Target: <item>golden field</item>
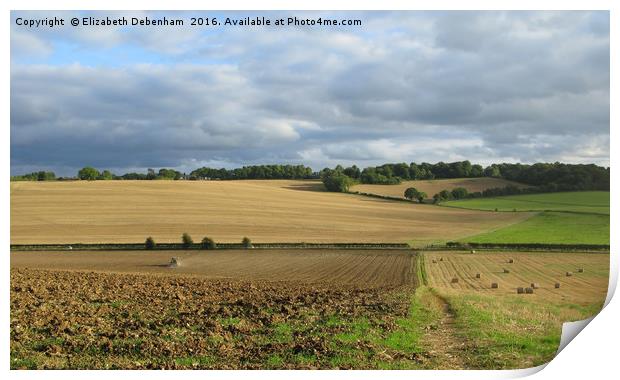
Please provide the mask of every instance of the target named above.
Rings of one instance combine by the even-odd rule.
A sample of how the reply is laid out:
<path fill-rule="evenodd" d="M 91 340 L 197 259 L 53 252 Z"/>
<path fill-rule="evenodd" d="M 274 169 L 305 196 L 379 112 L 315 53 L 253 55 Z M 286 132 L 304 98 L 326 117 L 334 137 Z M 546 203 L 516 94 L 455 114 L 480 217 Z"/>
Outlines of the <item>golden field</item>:
<path fill-rule="evenodd" d="M 451 190 L 458 187 L 462 187 L 468 190 L 468 192 L 480 192 L 486 189 L 501 187 L 512 185 L 522 188 L 528 186 L 508 180 L 497 178 L 483 177 L 485 178 L 468 178 L 446 179 L 404 181 L 397 185 L 386 185 L 364 184 L 353 186 L 351 190 L 365 193 L 404 198 L 404 193 L 407 188 L 413 187 L 420 191 L 427 193 L 428 198 L 432 198 L 433 195 L 443 190 Z"/>
<path fill-rule="evenodd" d="M 536 252 L 480 252 L 473 254 L 456 251 L 449 252 L 428 252 L 423 255 L 429 285 L 445 294 L 478 294 L 502 297 L 516 294 L 517 287 L 530 287 L 532 282 L 539 285 L 534 294 L 520 295 L 530 300 L 534 299 L 540 302 L 566 302 L 574 304 L 585 305 L 603 302 L 606 296 L 609 278 L 609 254 L 602 253 Z M 491 289 L 491 282 L 499 283 L 497 289 Z M 573 276 L 567 277 L 565 272 L 571 272 Z M 452 282 L 452 278 L 459 278 L 457 283 Z M 560 283 L 560 288 L 555 288 L 555 282 Z M 476 278 L 477 273 L 481 273 L 481 279 Z M 583 273 L 578 272 L 579 268 L 583 269 Z M 510 273 L 503 273 L 506 268 Z M 513 263 L 508 262 L 512 259 Z"/>
<path fill-rule="evenodd" d="M 11 183 L 11 244 L 61 243 L 142 242 L 149 235 L 159 242 L 178 242 L 182 233 L 187 232 L 197 241 L 206 235 L 220 242 L 239 242 L 244 235 L 256 242 L 382 242 L 430 241 L 460 238 L 522 221 L 531 215 L 527 213 L 494 213 L 401 203 L 352 195 L 319 191 L 322 185 L 315 181 L 133 181 L 17 182 Z"/>

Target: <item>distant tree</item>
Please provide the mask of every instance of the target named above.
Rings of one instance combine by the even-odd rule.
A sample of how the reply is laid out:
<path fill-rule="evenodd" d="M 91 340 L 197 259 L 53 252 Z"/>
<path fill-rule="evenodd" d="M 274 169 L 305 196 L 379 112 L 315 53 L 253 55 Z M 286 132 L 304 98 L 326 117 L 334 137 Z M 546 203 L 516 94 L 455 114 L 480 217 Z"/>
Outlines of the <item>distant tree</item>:
<path fill-rule="evenodd" d="M 104 170 L 103 173 L 102 171 L 98 177 L 98 179 L 105 180 L 112 180 L 114 177 L 112 173 L 108 170 Z"/>
<path fill-rule="evenodd" d="M 193 243 L 193 241 L 191 237 L 188 233 L 183 233 L 182 238 L 182 244 L 183 248 L 187 249 L 190 248 Z"/>
<path fill-rule="evenodd" d="M 149 250 L 153 250 L 155 248 L 156 244 L 153 238 L 149 236 L 146 240 L 145 243 L 145 249 Z"/>
<path fill-rule="evenodd" d="M 347 176 L 338 171 L 332 171 L 323 175 L 322 181 L 325 187 L 328 191 L 337 192 L 348 192 L 349 188 L 354 182 Z"/>
<path fill-rule="evenodd" d="M 155 169 L 149 168 L 148 167 L 147 172 L 146 179 L 148 180 L 152 180 L 157 178 L 157 176 L 154 170 Z"/>
<path fill-rule="evenodd" d="M 54 172 L 50 172 L 41 171 L 37 172 L 37 181 L 44 181 L 55 180 L 55 174 Z"/>
<path fill-rule="evenodd" d="M 450 191 L 446 190 L 443 190 L 433 196 L 434 203 L 438 203 L 444 201 L 452 199 L 452 194 Z"/>
<path fill-rule="evenodd" d="M 78 171 L 78 178 L 82 180 L 96 180 L 100 175 L 99 171 L 96 169 L 92 167 L 84 167 Z"/>
<path fill-rule="evenodd" d="M 468 197 L 468 190 L 462 187 L 456 187 L 458 188 L 454 188 L 451 192 L 451 195 L 453 199 L 463 199 Z"/>
<path fill-rule="evenodd" d="M 345 168 L 343 172 L 346 175 L 351 178 L 355 179 L 359 179 L 361 174 L 361 172 L 359 168 L 355 165 L 353 165 L 353 166 Z"/>
<path fill-rule="evenodd" d="M 209 250 L 210 249 L 215 249 L 217 246 L 215 242 L 215 241 L 208 237 L 204 237 L 201 242 L 201 248 Z"/>
<path fill-rule="evenodd" d="M 421 203 L 427 198 L 427 194 L 424 192 L 418 192 L 415 198 L 419 201 L 417 202 Z"/>
<path fill-rule="evenodd" d="M 489 166 L 488 167 L 484 169 L 484 176 L 489 177 L 494 177 L 498 178 L 502 176 L 501 175 L 500 169 L 496 164 Z"/>
<path fill-rule="evenodd" d="M 244 237 L 242 240 L 242 246 L 247 249 L 248 248 L 253 248 L 252 242 L 251 241 L 248 237 Z"/>
<path fill-rule="evenodd" d="M 408 188 L 407 188 L 404 193 L 404 197 L 410 200 L 412 200 L 416 197 L 419 192 L 416 188 L 412 187 Z"/>

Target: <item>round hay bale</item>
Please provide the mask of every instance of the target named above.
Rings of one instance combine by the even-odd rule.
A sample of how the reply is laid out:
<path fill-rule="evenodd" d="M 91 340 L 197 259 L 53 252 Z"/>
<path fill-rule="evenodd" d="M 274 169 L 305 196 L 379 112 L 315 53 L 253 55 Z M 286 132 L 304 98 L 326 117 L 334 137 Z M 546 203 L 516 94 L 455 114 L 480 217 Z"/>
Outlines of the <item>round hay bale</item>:
<path fill-rule="evenodd" d="M 179 266 L 180 265 L 179 261 L 177 257 L 172 257 L 168 265 L 168 267 L 173 268 L 175 268 Z"/>
<path fill-rule="evenodd" d="M 510 273 L 510 271 L 509 270 L 504 268 L 503 271 L 503 273 Z"/>
<path fill-rule="evenodd" d="M 560 288 L 560 283 L 556 282 L 554 286 L 555 286 L 556 289 Z"/>
<path fill-rule="evenodd" d="M 523 294 L 524 292 L 524 288 L 522 287 L 518 287 L 517 290 L 517 294 Z"/>
<path fill-rule="evenodd" d="M 498 284 L 499 283 L 491 283 L 491 288 L 493 289 L 497 289 L 499 287 Z"/>
<path fill-rule="evenodd" d="M 481 274 L 480 273 L 476 273 L 476 278 L 479 279 L 481 278 Z"/>
<path fill-rule="evenodd" d="M 530 287 L 526 287 L 528 288 L 525 288 L 525 293 L 528 294 L 532 294 L 534 293 L 534 289 Z"/>
<path fill-rule="evenodd" d="M 566 272 L 566 277 L 569 277 L 573 275 L 572 272 Z"/>
<path fill-rule="evenodd" d="M 443 257 L 440 257 L 439 260 L 440 261 L 442 262 L 443 261 Z"/>
<path fill-rule="evenodd" d="M 472 251 L 469 253 L 474 254 L 477 252 L 475 250 L 470 250 Z"/>
<path fill-rule="evenodd" d="M 508 259 L 508 263 L 514 263 L 514 260 L 512 259 Z"/>
<path fill-rule="evenodd" d="M 578 268 L 577 271 L 579 273 L 583 273 L 584 271 L 584 269 L 582 268 Z"/>
<path fill-rule="evenodd" d="M 433 264 L 436 264 L 437 262 L 434 258 L 432 261 Z"/>
<path fill-rule="evenodd" d="M 69 249 L 67 250 L 72 250 L 73 248 L 73 247 L 69 245 L 67 248 Z"/>
<path fill-rule="evenodd" d="M 537 283 L 531 283 L 530 287 L 534 289 L 538 289 L 539 288 L 539 284 Z"/>
<path fill-rule="evenodd" d="M 460 280 L 456 277 L 454 277 L 451 279 L 451 283 L 458 283 L 459 281 Z"/>

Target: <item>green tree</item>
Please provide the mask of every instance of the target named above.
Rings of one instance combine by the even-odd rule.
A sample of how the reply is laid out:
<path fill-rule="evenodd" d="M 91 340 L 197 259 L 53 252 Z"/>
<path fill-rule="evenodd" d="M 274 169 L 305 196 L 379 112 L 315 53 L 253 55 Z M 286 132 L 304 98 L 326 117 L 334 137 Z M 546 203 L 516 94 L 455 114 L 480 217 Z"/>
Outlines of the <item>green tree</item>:
<path fill-rule="evenodd" d="M 242 240 L 242 246 L 247 249 L 248 248 L 253 248 L 252 242 L 251 241 L 248 237 L 244 237 Z"/>
<path fill-rule="evenodd" d="M 217 246 L 214 240 L 208 237 L 204 237 L 201 242 L 201 248 L 209 250 L 210 249 L 215 249 Z"/>
<path fill-rule="evenodd" d="M 410 200 L 412 200 L 418 196 L 419 192 L 416 188 L 412 187 L 409 188 L 407 188 L 404 193 L 404 197 Z"/>
<path fill-rule="evenodd" d="M 101 172 L 98 178 L 98 179 L 105 180 L 111 180 L 113 179 L 113 175 L 109 170 L 105 170 Z"/>
<path fill-rule="evenodd" d="M 418 192 L 415 197 L 418 201 L 420 203 L 421 203 L 427 198 L 427 194 L 424 192 Z"/>
<path fill-rule="evenodd" d="M 182 244 L 183 248 L 187 249 L 190 248 L 193 243 L 193 241 L 191 237 L 188 233 L 183 233 L 182 238 Z"/>
<path fill-rule="evenodd" d="M 354 182 L 347 176 L 338 171 L 332 171 L 323 175 L 322 181 L 325 187 L 328 191 L 337 192 L 348 192 L 349 188 Z"/>
<path fill-rule="evenodd" d="M 458 188 L 454 188 L 451 192 L 451 195 L 453 199 L 463 199 L 467 197 L 468 195 L 468 190 L 462 187 L 456 187 Z"/>
<path fill-rule="evenodd" d="M 145 241 L 145 249 L 149 250 L 153 250 L 156 246 L 156 244 L 153 238 L 149 236 Z"/>
<path fill-rule="evenodd" d="M 99 171 L 96 169 L 92 167 L 85 167 L 81 169 L 80 169 L 78 173 L 78 178 L 82 180 L 96 180 L 100 175 Z"/>

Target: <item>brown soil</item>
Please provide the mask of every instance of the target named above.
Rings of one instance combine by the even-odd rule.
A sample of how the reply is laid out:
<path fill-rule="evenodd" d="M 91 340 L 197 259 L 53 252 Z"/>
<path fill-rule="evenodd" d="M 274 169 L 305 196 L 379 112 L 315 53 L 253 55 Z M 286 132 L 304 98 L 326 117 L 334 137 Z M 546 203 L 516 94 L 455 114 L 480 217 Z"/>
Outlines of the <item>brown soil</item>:
<path fill-rule="evenodd" d="M 170 275 L 197 276 L 215 279 L 242 280 L 251 281 L 293 281 L 307 283 L 328 282 L 371 287 L 404 285 L 413 283 L 412 272 L 415 258 L 412 253 L 406 251 L 302 250 L 257 250 L 174 251 L 136 251 L 90 252 L 86 251 L 44 252 L 40 251 L 11 253 L 11 267 L 61 270 L 159 274 Z M 172 257 L 178 257 L 178 267 L 172 268 L 168 265 Z"/>
<path fill-rule="evenodd" d="M 407 298 L 391 297 L 394 292 L 402 291 L 401 287 L 385 286 L 378 288 L 330 283 L 311 285 L 298 282 L 231 281 L 173 275 L 122 274 L 24 269 L 11 269 L 11 367 L 15 369 L 26 368 L 112 368 L 135 369 L 161 368 L 168 369 L 345 368 L 375 368 L 375 361 L 386 350 L 368 341 L 350 341 L 339 348 L 333 336 L 347 332 L 353 320 L 366 320 L 370 329 L 388 334 L 395 328 L 395 319 L 406 315 L 408 307 Z M 390 352 L 391 357 L 405 356 L 400 352 Z"/>

